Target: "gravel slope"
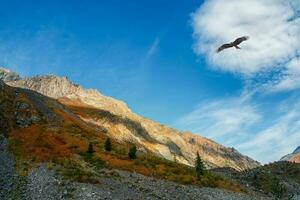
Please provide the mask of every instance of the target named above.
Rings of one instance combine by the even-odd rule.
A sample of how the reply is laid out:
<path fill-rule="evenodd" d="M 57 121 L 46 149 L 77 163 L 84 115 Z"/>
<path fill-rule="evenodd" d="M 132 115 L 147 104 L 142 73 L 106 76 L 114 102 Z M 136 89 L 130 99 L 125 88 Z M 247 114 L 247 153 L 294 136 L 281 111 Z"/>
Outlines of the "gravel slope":
<path fill-rule="evenodd" d="M 267 199 L 259 197 L 249 196 L 245 194 L 231 192 L 218 189 L 206 188 L 202 188 L 191 186 L 186 186 L 163 180 L 155 179 L 138 174 L 114 170 L 112 171 L 104 169 L 99 178 L 99 184 L 76 183 L 64 180 L 55 173 L 55 170 L 49 170 L 46 163 L 34 169 L 24 178 L 18 176 L 15 170 L 15 162 L 13 156 L 8 150 L 8 141 L 5 137 L 0 135 L 0 200 L 13 200 L 18 199 L 23 200 L 61 200 L 65 199 L 84 200 L 100 200 L 105 199 L 110 200 L 119 200 L 132 199 L 136 200 L 147 199 L 151 200 L 166 199 L 171 199 L 190 200 L 194 199 L 207 200 L 240 200 Z"/>
<path fill-rule="evenodd" d="M 138 174 L 134 174 L 122 171 L 113 171 L 120 175 L 111 177 L 104 176 L 99 178 L 99 184 L 90 184 L 65 181 L 55 175 L 55 172 L 48 170 L 45 164 L 33 170 L 29 175 L 27 187 L 25 194 L 25 199 L 39 200 L 70 199 L 81 200 L 124 199 L 147 199 L 151 200 L 162 199 L 175 199 L 188 200 L 192 199 L 211 200 L 240 200 L 265 199 L 267 198 L 251 197 L 243 194 L 226 191 L 218 189 L 206 188 L 200 188 L 192 186 L 186 186 L 167 181 L 146 177 Z M 107 170 L 106 169 L 105 174 L 109 174 L 112 172 Z"/>
<path fill-rule="evenodd" d="M 0 199 L 3 200 L 13 200 L 22 199 L 23 192 L 26 184 L 26 180 L 18 175 L 16 172 L 15 167 L 15 161 L 12 154 L 8 151 L 8 140 L 4 136 L 0 134 Z"/>

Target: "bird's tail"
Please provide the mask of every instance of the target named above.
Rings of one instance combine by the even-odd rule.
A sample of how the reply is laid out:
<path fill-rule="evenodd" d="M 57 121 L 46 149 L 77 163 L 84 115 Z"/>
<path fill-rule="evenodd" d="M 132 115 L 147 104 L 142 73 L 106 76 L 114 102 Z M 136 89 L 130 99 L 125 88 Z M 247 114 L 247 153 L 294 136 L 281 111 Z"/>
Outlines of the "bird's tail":
<path fill-rule="evenodd" d="M 237 49 L 242 49 L 240 47 L 236 45 L 237 46 L 233 46 Z"/>

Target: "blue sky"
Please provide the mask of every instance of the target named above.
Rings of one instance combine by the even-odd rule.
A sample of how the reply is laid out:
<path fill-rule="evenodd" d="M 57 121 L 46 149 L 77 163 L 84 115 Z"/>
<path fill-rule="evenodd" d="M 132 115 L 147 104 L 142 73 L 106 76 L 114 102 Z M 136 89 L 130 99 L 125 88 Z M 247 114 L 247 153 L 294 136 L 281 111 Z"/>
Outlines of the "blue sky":
<path fill-rule="evenodd" d="M 96 88 L 104 94 L 125 101 L 134 112 L 181 130 L 189 130 L 212 139 L 227 146 L 233 146 L 243 153 L 263 162 L 276 160 L 300 145 L 300 133 L 297 129 L 300 125 L 300 105 L 298 105 L 300 80 L 299 59 L 300 40 L 298 34 L 299 17 L 298 0 L 284 4 L 279 0 L 271 1 L 245 0 L 240 3 L 236 0 L 188 1 L 165 0 L 161 1 L 142 1 L 138 0 L 126 1 L 117 0 L 97 1 L 19 1 L 4 1 L 0 0 L 0 65 L 26 76 L 51 73 L 67 77 L 87 88 Z M 251 38 L 242 51 L 230 50 L 217 56 L 214 51 L 219 44 L 233 39 L 242 34 L 248 34 Z M 273 26 L 278 27 L 276 31 L 269 31 Z M 230 12 L 237 9 L 245 12 Z"/>

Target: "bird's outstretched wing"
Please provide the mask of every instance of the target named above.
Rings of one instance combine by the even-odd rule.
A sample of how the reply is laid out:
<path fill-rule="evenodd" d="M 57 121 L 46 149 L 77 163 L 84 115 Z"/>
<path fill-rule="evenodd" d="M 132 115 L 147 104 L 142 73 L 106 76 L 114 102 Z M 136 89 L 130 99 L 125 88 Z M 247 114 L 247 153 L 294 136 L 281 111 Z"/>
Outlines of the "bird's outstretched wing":
<path fill-rule="evenodd" d="M 223 50 L 229 48 L 233 47 L 233 44 L 231 43 L 226 43 L 228 44 L 224 44 L 219 47 L 216 52 L 218 53 Z"/>
<path fill-rule="evenodd" d="M 237 46 L 242 43 L 244 41 L 248 40 L 249 38 L 248 36 L 244 36 L 239 38 L 238 38 L 234 41 L 233 42 L 224 44 L 219 47 L 216 52 L 218 53 L 225 49 L 229 48 L 234 47 L 238 49 L 239 49 L 241 48 Z"/>
<path fill-rule="evenodd" d="M 240 44 L 245 41 L 249 39 L 249 37 L 247 36 L 242 36 L 244 37 L 237 38 L 233 43 L 235 46 Z"/>

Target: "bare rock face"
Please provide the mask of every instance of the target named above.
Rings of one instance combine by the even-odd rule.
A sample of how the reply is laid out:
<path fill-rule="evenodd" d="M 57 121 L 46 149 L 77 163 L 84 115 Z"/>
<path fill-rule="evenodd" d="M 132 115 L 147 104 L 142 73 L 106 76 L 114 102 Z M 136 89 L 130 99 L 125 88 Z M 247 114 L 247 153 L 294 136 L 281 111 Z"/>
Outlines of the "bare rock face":
<path fill-rule="evenodd" d="M 67 97 L 73 99 L 77 99 L 81 101 L 90 105 L 104 107 L 109 108 L 111 112 L 118 114 L 123 113 L 131 113 L 130 109 L 126 105 L 125 103 L 103 95 L 96 90 L 92 89 L 87 90 L 80 87 L 80 86 L 69 81 L 67 77 L 59 77 L 52 75 L 48 75 L 44 76 L 38 76 L 30 78 L 19 79 L 19 80 L 6 81 L 7 84 L 11 86 L 23 88 L 32 90 L 49 97 L 56 99 Z"/>
<path fill-rule="evenodd" d="M 30 78 L 25 78 L 20 80 L 6 81 L 6 83 L 12 86 L 24 88 L 33 90 L 38 92 L 46 96 L 54 98 L 58 98 L 61 97 L 77 92 L 78 88 L 69 82 L 66 77 L 60 78 L 58 78 L 52 75 L 48 75 L 50 76 L 38 76 Z"/>
<path fill-rule="evenodd" d="M 0 80 L 3 80 L 4 82 L 13 81 L 20 80 L 20 76 L 19 75 L 4 68 L 0 67 Z"/>
<path fill-rule="evenodd" d="M 300 152 L 299 152 L 293 156 L 289 159 L 289 161 L 297 163 L 300 163 Z"/>
<path fill-rule="evenodd" d="M 209 168 L 218 167 L 231 167 L 238 170 L 242 170 L 259 166 L 259 163 L 243 155 L 231 148 L 227 148 L 203 137 L 189 133 L 184 133 L 137 115 L 130 110 L 125 103 L 103 95 L 96 90 L 87 90 L 69 81 L 67 77 L 59 77 L 52 75 L 46 76 L 38 76 L 30 78 L 18 79 L 6 81 L 7 85 L 33 90 L 44 95 L 58 100 L 64 104 L 79 107 L 81 111 L 76 114 L 83 120 L 105 129 L 109 136 L 121 142 L 131 142 L 136 143 L 141 150 L 149 151 L 161 157 L 188 165 L 194 165 L 196 153 L 198 152 Z M 83 113 L 85 109 L 89 109 L 89 112 Z"/>
<path fill-rule="evenodd" d="M 40 121 L 40 118 L 36 111 L 27 103 L 25 102 L 17 102 L 15 106 L 15 113 L 14 111 L 15 122 L 18 127 L 23 128 L 27 127 L 31 125 Z"/>

